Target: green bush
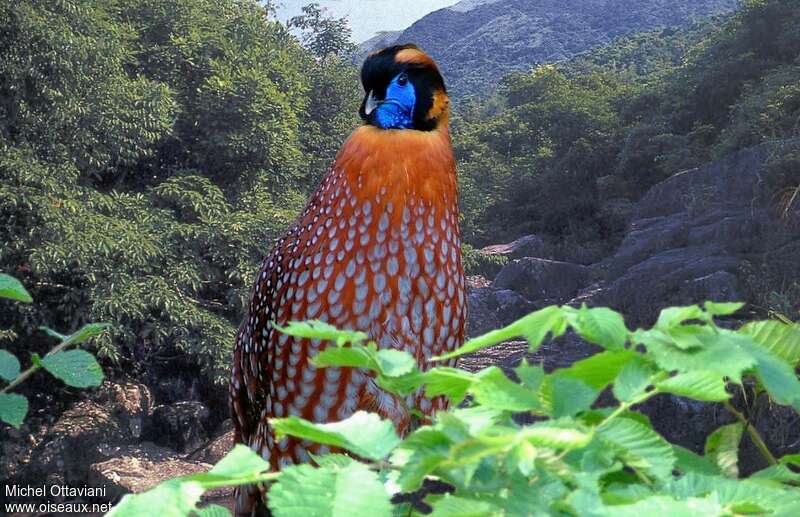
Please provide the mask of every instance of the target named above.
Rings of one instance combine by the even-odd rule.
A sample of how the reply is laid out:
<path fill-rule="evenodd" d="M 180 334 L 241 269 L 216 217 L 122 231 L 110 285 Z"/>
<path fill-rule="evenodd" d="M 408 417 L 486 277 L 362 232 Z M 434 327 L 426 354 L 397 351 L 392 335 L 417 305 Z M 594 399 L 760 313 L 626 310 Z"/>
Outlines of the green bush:
<path fill-rule="evenodd" d="M 204 491 L 223 485 L 269 483 L 268 506 L 276 516 L 374 515 L 419 515 L 407 503 L 391 506 L 392 495 L 419 489 L 426 478 L 435 478 L 453 486 L 453 493 L 425 496 L 435 516 L 538 515 L 619 516 L 662 515 L 797 515 L 800 511 L 800 454 L 775 458 L 746 418 L 729 403 L 732 393 L 747 383 L 766 391 L 775 402 L 800 410 L 800 383 L 794 370 L 800 361 L 800 327 L 773 321 L 750 322 L 736 330 L 719 327 L 714 318 L 732 315 L 742 304 L 708 304 L 665 309 L 652 329 L 628 330 L 621 315 L 607 308 L 546 307 L 507 326 L 471 340 L 454 352 L 432 361 L 449 360 L 522 335 L 534 352 L 546 338 L 561 336 L 569 328 L 604 350 L 567 368 L 545 373 L 542 367 L 524 362 L 514 370 L 521 383 L 514 383 L 496 366 L 474 374 L 440 365 L 423 372 L 408 353 L 378 348 L 361 332 L 339 331 L 321 322 L 293 323 L 281 331 L 299 337 L 327 340 L 333 342 L 313 359 L 317 367 L 356 367 L 371 370 L 379 387 L 400 398 L 422 388 L 428 396 L 447 396 L 452 408 L 428 420 L 419 414 L 420 426 L 403 439 L 397 435 L 391 422 L 361 411 L 338 423 L 313 423 L 294 416 L 270 421 L 279 437 L 289 435 L 332 446 L 342 452 L 312 458 L 314 463 L 287 467 L 279 472 L 266 472 L 270 465 L 245 446 L 238 446 L 208 473 L 171 480 L 143 494 L 125 496 L 109 515 L 134 516 L 143 512 L 177 516 L 190 514 Z M 662 393 L 724 404 L 738 420 L 708 435 L 702 456 L 665 440 L 636 405 Z M 743 479 L 738 472 L 738 452 L 743 433 L 748 433 L 770 466 Z M 609 387 L 618 403 L 610 407 L 597 407 L 598 395 Z M 520 412 L 536 418 L 534 424 L 521 425 L 513 417 Z M 228 515 L 225 509 L 215 507 L 197 512 L 201 515 Z"/>
<path fill-rule="evenodd" d="M 490 280 L 494 278 L 501 268 L 508 263 L 508 257 L 501 255 L 490 255 L 483 253 L 468 244 L 462 245 L 462 262 L 466 275 L 480 275 L 485 277 Z"/>

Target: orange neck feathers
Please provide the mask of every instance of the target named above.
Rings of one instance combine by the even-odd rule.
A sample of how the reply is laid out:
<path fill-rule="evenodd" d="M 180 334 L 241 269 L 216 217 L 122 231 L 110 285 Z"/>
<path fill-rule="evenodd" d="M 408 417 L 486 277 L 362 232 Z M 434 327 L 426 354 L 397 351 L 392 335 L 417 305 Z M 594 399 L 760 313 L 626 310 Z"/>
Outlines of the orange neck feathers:
<path fill-rule="evenodd" d="M 401 208 L 410 204 L 420 204 L 439 209 L 445 212 L 454 212 L 457 208 L 457 191 L 455 163 L 445 113 L 437 129 L 428 131 L 382 129 L 367 125 L 362 126 L 355 130 L 344 144 L 335 161 L 331 172 L 343 172 L 354 195 L 361 200 L 380 200 L 379 204 L 392 203 L 394 207 Z"/>

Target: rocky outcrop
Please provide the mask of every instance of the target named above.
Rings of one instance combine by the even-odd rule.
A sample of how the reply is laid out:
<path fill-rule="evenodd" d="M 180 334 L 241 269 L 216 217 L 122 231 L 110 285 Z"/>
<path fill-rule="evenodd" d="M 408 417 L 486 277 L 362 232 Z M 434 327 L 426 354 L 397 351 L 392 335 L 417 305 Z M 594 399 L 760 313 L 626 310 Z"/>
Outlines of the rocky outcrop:
<path fill-rule="evenodd" d="M 594 299 L 595 303 L 608 305 L 625 313 L 631 323 L 638 325 L 652 322 L 660 309 L 666 306 L 692 303 L 708 299 L 718 301 L 745 300 L 746 294 L 742 266 L 747 262 L 758 261 L 777 244 L 797 241 L 799 233 L 774 219 L 769 196 L 762 188 L 761 174 L 768 152 L 767 145 L 742 151 L 720 161 L 695 169 L 679 173 L 653 187 L 635 206 L 630 229 L 616 253 L 595 267 L 604 279 L 605 287 Z"/>

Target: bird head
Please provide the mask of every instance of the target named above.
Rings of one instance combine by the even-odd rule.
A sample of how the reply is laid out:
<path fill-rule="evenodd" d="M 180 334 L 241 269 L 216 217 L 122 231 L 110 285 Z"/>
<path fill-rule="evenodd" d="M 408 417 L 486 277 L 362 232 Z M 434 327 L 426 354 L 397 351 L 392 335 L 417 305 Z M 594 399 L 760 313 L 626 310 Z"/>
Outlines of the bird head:
<path fill-rule="evenodd" d="M 366 93 L 359 112 L 365 123 L 383 129 L 408 129 L 424 131 L 430 131 L 447 124 L 449 101 L 443 79 L 435 62 L 415 45 L 400 45 L 386 48 L 369 55 L 363 65 L 361 73 L 362 84 Z"/>

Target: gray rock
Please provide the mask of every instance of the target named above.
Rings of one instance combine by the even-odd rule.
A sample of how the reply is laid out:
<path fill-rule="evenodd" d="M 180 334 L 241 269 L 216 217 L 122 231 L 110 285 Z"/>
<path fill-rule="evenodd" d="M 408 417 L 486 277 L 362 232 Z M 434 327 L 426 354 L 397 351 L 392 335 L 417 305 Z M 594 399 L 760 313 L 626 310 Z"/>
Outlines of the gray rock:
<path fill-rule="evenodd" d="M 210 411 L 203 403 L 195 401 L 184 401 L 166 405 L 158 406 L 154 409 L 150 424 L 142 437 L 160 445 L 171 447 L 181 452 L 191 452 L 202 446 L 208 439 L 207 427 L 210 421 Z"/>
<path fill-rule="evenodd" d="M 737 276 L 727 271 L 718 271 L 702 277 L 689 280 L 684 283 L 684 290 L 688 297 L 684 303 L 688 304 L 706 300 L 718 302 L 741 301 L 744 297 L 740 289 Z"/>
<path fill-rule="evenodd" d="M 493 287 L 483 287 L 485 288 L 469 289 L 468 294 L 468 306 L 467 335 L 474 337 L 509 324 L 539 307 L 517 292 L 505 289 L 497 289 Z"/>
<path fill-rule="evenodd" d="M 526 235 L 510 243 L 493 245 L 482 248 L 479 252 L 485 255 L 499 255 L 508 257 L 511 260 L 526 257 L 541 257 L 543 258 L 547 256 L 547 245 L 544 240 L 535 235 Z"/>
<path fill-rule="evenodd" d="M 545 300 L 554 303 L 565 303 L 589 282 L 589 268 L 585 266 L 562 262 L 530 257 L 515 260 L 503 267 L 494 280 L 493 287 L 500 289 L 508 289 L 521 294 L 532 301 Z"/>
<path fill-rule="evenodd" d="M 652 323 L 660 310 L 666 306 L 685 304 L 689 297 L 686 291 L 687 282 L 719 272 L 735 271 L 740 262 L 740 258 L 722 254 L 717 246 L 710 245 L 704 247 L 672 249 L 659 253 L 630 268 L 627 272 L 602 291 L 597 301 L 623 313 L 629 323 L 636 325 Z M 692 304 L 703 300 L 692 299 Z"/>

